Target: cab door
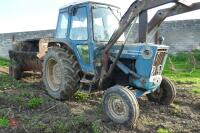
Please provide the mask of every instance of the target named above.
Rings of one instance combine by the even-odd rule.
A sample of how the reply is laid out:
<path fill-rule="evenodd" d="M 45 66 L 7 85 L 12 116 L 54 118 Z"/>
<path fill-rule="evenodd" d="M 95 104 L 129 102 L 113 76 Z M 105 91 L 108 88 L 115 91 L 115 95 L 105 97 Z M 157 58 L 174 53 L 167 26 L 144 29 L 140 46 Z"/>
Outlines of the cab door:
<path fill-rule="evenodd" d="M 69 37 L 70 44 L 72 44 L 72 46 L 79 62 L 82 70 L 85 72 L 92 73 L 94 72 L 93 65 L 93 46 L 90 40 L 91 40 L 90 30 L 89 15 L 89 6 L 87 5 L 81 5 L 73 8 L 72 10 L 70 22 Z"/>

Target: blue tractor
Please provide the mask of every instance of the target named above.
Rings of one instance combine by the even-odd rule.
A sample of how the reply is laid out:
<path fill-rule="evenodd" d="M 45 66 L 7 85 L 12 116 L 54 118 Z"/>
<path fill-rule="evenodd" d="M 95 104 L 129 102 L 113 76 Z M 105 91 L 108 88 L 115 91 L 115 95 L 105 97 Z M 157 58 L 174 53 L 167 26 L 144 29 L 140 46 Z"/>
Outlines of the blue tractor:
<path fill-rule="evenodd" d="M 113 121 L 120 124 L 133 125 L 136 121 L 139 115 L 139 106 L 136 98 L 146 95 L 149 100 L 155 102 L 165 105 L 171 104 L 175 98 L 176 94 L 176 90 L 173 83 L 167 78 L 161 75 L 167 58 L 169 47 L 161 44 L 149 43 L 151 39 L 155 34 L 158 28 L 165 18 L 171 16 L 190 11 L 196 10 L 200 8 L 200 3 L 195 3 L 191 5 L 187 5 L 177 0 L 135 0 L 122 17 L 118 7 L 109 4 L 87 1 L 70 4 L 60 9 L 56 31 L 53 39 L 50 40 L 46 46 L 48 50 L 43 59 L 42 57 L 43 67 L 43 81 L 49 95 L 56 99 L 62 100 L 71 98 L 75 92 L 82 89 L 90 92 L 100 89 L 105 90 L 103 101 L 103 109 L 107 116 Z M 148 10 L 171 2 L 175 3 L 175 5 L 167 9 L 159 10 L 148 24 Z M 134 26 L 139 27 L 138 35 L 133 35 L 137 38 L 131 43 L 127 40 L 132 37 L 131 31 Z M 139 16 L 139 23 L 136 23 Z"/>

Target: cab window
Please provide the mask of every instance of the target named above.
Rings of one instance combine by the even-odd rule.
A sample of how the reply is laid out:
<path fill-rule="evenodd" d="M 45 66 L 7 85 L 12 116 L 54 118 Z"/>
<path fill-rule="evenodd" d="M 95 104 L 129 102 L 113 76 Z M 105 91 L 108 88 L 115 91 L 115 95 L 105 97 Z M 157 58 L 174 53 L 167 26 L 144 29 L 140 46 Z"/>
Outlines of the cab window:
<path fill-rule="evenodd" d="M 86 7 L 79 7 L 81 8 L 76 8 L 73 10 L 73 14 L 72 19 L 70 33 L 70 39 L 73 40 L 87 40 L 88 38 L 87 23 L 88 19 L 87 21 L 87 11 Z"/>
<path fill-rule="evenodd" d="M 68 25 L 68 13 L 66 12 L 62 12 L 64 13 L 60 13 L 57 26 L 56 34 L 56 38 L 66 38 L 66 36 Z"/>

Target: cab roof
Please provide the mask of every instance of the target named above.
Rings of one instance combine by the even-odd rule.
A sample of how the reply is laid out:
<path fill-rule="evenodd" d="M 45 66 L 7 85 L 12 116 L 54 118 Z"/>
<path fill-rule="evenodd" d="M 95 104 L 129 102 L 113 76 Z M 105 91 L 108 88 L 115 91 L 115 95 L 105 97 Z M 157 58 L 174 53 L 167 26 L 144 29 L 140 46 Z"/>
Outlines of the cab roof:
<path fill-rule="evenodd" d="M 67 8 L 67 7 L 75 5 L 88 3 L 99 4 L 112 6 L 118 8 L 120 8 L 118 6 L 114 5 L 110 2 L 110 4 L 108 1 L 100 0 L 75 0 L 77 1 L 71 2 L 61 7 L 60 9 Z"/>

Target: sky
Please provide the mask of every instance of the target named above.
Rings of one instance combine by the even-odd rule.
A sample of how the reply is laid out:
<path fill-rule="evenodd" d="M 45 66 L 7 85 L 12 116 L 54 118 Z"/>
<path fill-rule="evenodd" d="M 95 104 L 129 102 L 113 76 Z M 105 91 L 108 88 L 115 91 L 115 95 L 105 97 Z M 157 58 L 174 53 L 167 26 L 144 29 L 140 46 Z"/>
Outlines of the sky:
<path fill-rule="evenodd" d="M 44 30 L 51 29 L 55 29 L 58 15 L 58 12 L 59 8 L 66 4 L 77 0 L 0 0 L 0 33 L 18 32 L 25 31 Z M 168 21 L 170 20 L 174 20 L 195 19 L 200 19 L 200 10 L 197 11 L 193 12 L 192 12 L 167 19 Z M 115 5 L 119 6 L 122 10 L 122 12 L 125 12 L 130 5 L 134 0 L 123 0 L 123 2 L 120 0 L 98 0 L 101 1 L 106 1 Z M 163 6 L 156 9 L 151 10 L 149 13 L 150 17 L 154 15 L 157 9 L 164 8 Z M 169 4 L 165 6 L 164 7 L 169 7 L 173 4 Z M 200 0 L 195 0 L 193 1 L 197 1 L 200 2 Z M 188 1 L 192 1 L 193 0 L 188 0 Z"/>

